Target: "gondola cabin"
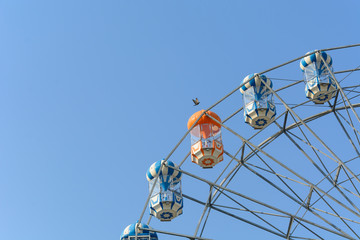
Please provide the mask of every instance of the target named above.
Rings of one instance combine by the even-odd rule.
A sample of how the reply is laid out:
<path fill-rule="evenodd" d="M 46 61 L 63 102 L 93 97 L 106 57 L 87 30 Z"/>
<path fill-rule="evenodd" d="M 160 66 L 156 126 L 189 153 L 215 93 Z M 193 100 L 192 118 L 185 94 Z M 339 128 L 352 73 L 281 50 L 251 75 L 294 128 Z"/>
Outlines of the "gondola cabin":
<path fill-rule="evenodd" d="M 151 229 L 148 225 L 140 223 L 137 222 L 137 223 L 132 224 L 127 226 L 124 230 L 120 237 L 120 240 L 158 240 L 157 234 L 155 232 L 151 232 L 151 230 L 142 230 L 145 229 Z M 139 229 L 139 228 L 143 228 L 144 229 Z"/>
<path fill-rule="evenodd" d="M 154 216 L 162 221 L 170 221 L 183 213 L 183 201 L 181 189 L 181 177 L 182 173 L 175 169 L 180 169 L 177 165 L 170 161 L 161 160 L 152 164 L 146 173 L 146 177 L 149 182 L 149 192 L 153 188 L 154 183 L 155 185 L 154 189 L 151 195 L 149 206 L 150 210 L 150 215 Z M 155 179 L 158 174 L 158 180 Z"/>
<path fill-rule="evenodd" d="M 244 78 L 243 83 L 246 83 L 239 89 L 243 96 L 244 108 L 244 114 L 245 122 L 252 126 L 255 129 L 260 129 L 264 127 L 273 121 L 275 117 L 276 113 L 276 109 L 273 98 L 273 93 L 268 89 L 273 87 L 271 80 L 264 75 L 250 74 Z"/>
<path fill-rule="evenodd" d="M 325 52 L 312 51 L 313 53 L 303 58 L 300 62 L 300 67 L 303 72 L 304 76 L 305 86 L 305 91 L 306 97 L 312 100 L 316 104 L 322 104 L 328 101 L 335 96 L 337 88 L 335 81 L 331 76 L 330 71 L 332 72 L 332 58 Z M 327 64 L 331 71 L 326 67 Z M 325 61 L 322 60 L 321 55 Z"/>
<path fill-rule="evenodd" d="M 187 125 L 188 129 L 191 129 L 190 133 L 191 137 L 191 160 L 195 163 L 204 168 L 211 168 L 223 160 L 223 147 L 221 133 L 221 126 L 220 124 L 221 120 L 219 116 L 213 112 L 209 111 L 205 112 L 209 115 L 215 119 L 213 119 L 203 113 L 204 109 L 193 114 L 188 121 Z M 213 120 L 216 119 L 217 121 Z"/>

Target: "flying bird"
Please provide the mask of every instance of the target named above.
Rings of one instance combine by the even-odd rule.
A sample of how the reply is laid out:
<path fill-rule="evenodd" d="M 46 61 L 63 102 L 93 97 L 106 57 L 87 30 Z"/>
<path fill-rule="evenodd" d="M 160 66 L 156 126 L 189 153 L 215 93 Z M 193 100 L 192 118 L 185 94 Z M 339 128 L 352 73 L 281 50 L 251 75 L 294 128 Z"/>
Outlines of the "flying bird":
<path fill-rule="evenodd" d="M 192 99 L 193 103 L 194 101 L 194 106 L 198 105 L 200 103 L 198 99 L 199 98 Z"/>

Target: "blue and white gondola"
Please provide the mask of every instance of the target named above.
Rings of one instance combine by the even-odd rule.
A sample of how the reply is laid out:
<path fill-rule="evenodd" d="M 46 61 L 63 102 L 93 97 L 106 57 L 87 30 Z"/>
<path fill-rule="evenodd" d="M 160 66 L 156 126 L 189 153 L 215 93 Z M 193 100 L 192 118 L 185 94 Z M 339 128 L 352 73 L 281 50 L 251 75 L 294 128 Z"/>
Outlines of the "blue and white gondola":
<path fill-rule="evenodd" d="M 272 92 L 268 88 L 268 87 L 272 89 L 273 85 L 271 80 L 264 75 L 259 75 L 255 73 L 249 75 L 244 78 L 243 83 L 246 83 L 239 89 L 243 96 L 244 106 L 244 114 L 245 122 L 249 124 L 256 129 L 260 129 L 272 122 L 274 120 L 276 113 L 276 109 L 275 105 L 273 101 L 273 96 Z"/>
<path fill-rule="evenodd" d="M 137 240 L 158 240 L 157 234 L 154 232 L 148 230 L 136 229 L 137 228 L 144 228 L 151 229 L 148 225 L 136 222 L 136 223 L 129 225 L 125 228 L 120 237 L 120 240 L 135 240 L 137 237 Z"/>
<path fill-rule="evenodd" d="M 174 169 L 167 166 L 168 165 L 175 168 L 180 169 L 176 164 L 168 160 L 165 164 L 164 161 L 166 160 L 161 160 L 152 164 L 148 170 L 146 174 L 147 179 L 149 182 L 149 190 L 151 190 L 154 183 L 157 175 L 159 176 L 155 187 L 150 199 L 149 207 L 150 209 L 150 214 L 154 216 L 162 221 L 169 221 L 178 216 L 182 214 L 183 210 L 183 201 L 181 189 L 181 179 L 182 173 L 179 171 Z"/>
<path fill-rule="evenodd" d="M 319 52 L 315 50 L 306 54 L 313 53 L 301 59 L 300 63 L 300 67 L 304 74 L 305 88 L 305 93 L 307 98 L 311 99 L 314 103 L 318 104 L 322 104 L 328 101 L 336 95 L 337 86 L 329 71 L 321 57 L 322 56 L 326 63 L 332 71 L 332 58 L 325 52 Z"/>

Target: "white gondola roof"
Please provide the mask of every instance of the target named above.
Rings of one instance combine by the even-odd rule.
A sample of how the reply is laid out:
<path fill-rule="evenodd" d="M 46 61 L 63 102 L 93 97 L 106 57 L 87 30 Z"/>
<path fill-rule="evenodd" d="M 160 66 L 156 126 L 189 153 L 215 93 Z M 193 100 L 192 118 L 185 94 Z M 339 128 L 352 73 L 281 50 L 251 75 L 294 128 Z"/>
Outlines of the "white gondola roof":
<path fill-rule="evenodd" d="M 301 59 L 300 63 L 300 67 L 303 72 L 307 66 L 312 63 L 316 62 L 320 64 L 318 67 L 320 68 L 318 69 L 325 69 L 326 67 L 322 61 L 321 56 L 322 56 L 327 64 L 331 67 L 332 65 L 332 58 L 325 52 L 324 51 L 320 53 L 316 50 L 306 53 L 308 54 L 312 52 L 314 53 Z"/>

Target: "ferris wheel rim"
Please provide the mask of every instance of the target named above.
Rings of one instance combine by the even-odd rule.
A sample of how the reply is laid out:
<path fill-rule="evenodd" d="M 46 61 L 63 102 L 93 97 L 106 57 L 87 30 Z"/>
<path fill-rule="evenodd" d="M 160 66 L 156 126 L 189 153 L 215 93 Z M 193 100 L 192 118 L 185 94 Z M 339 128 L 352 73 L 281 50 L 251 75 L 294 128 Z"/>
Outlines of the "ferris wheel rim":
<path fill-rule="evenodd" d="M 295 128 L 301 125 L 305 125 L 307 123 L 322 117 L 334 111 L 338 111 L 347 109 L 352 108 L 356 108 L 360 107 L 360 102 L 355 104 L 351 104 L 331 109 L 318 113 L 312 115 L 303 119 L 299 117 L 299 121 L 293 123 L 282 130 L 283 131 L 287 131 Z M 210 110 L 216 106 L 228 97 L 234 93 L 246 83 L 242 83 L 241 85 L 232 91 L 210 107 L 206 110 L 205 110 L 203 114 L 206 114 L 206 111 Z M 296 61 L 310 54 L 308 54 L 295 59 L 294 59 L 262 72 L 258 74 L 266 73 Z M 191 129 L 190 127 L 189 129 L 179 142 L 174 148 L 167 156 L 164 160 L 169 159 L 173 153 L 189 133 Z M 360 46 L 360 44 L 353 44 L 355 45 L 350 45 L 339 47 L 324 49 L 319 51 L 329 51 L 341 49 L 345 48 L 356 47 Z M 277 92 L 298 84 L 304 80 L 300 80 L 298 81 L 287 85 L 280 89 L 275 90 L 274 92 Z M 335 72 L 335 74 L 358 71 L 360 68 L 355 68 L 357 69 L 346 70 Z M 238 110 L 229 117 L 225 119 L 222 123 L 226 122 L 228 120 L 234 116 L 242 110 L 242 107 Z M 204 239 L 206 238 L 201 238 L 202 232 L 198 238 L 195 232 L 194 239 Z M 178 165 L 181 166 L 190 153 L 185 157 L 185 159 Z M 263 142 L 257 146 L 265 145 L 268 142 Z M 341 236 L 350 239 L 354 239 L 345 235 L 341 235 Z M 140 220 L 142 219 L 143 213 L 141 214 Z M 277 133 L 281 135 L 281 130 Z M 150 222 L 151 218 L 149 218 L 148 223 Z M 145 204 L 144 210 L 147 205 Z M 269 142 L 271 139 L 268 139 Z M 183 169 L 182 171 L 186 172 Z M 292 239 L 291 237 L 288 239 Z M 185 235 L 182 236 L 185 237 Z M 248 80 L 249 81 L 252 79 Z M 289 108 L 292 109 L 294 108 Z"/>

